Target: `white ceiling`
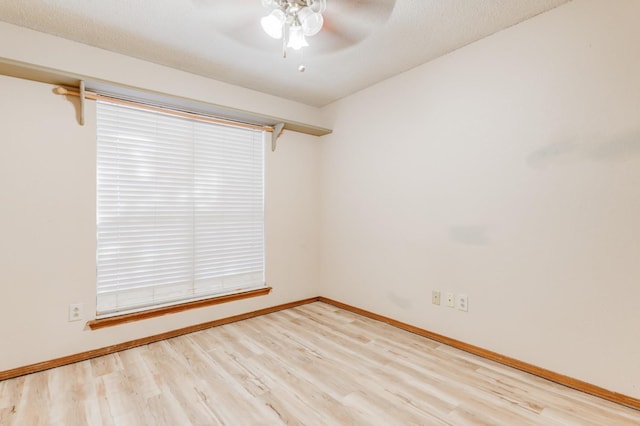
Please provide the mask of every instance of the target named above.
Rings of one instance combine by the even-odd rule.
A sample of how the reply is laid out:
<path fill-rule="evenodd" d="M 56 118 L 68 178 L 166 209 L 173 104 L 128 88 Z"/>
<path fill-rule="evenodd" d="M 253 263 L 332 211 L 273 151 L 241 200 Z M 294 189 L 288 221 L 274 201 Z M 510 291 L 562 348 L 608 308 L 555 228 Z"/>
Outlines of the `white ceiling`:
<path fill-rule="evenodd" d="M 101 48 L 315 106 L 323 106 L 389 77 L 407 70 L 562 4 L 570 0 L 328 0 L 325 28 L 316 36 L 309 38 L 310 47 L 304 50 L 305 73 L 296 71 L 301 61 L 299 53 L 290 51 L 287 59 L 282 59 L 280 42 L 270 38 L 261 31 L 259 20 L 265 13 L 260 0 L 1 0 L 0 5 L 0 20 Z"/>

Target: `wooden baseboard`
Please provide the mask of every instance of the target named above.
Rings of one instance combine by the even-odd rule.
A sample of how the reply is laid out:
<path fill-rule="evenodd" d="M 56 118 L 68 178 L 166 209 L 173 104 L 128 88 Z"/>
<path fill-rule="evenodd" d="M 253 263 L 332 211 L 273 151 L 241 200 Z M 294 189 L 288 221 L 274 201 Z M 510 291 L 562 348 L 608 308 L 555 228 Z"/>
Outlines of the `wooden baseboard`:
<path fill-rule="evenodd" d="M 252 318 L 318 301 L 318 297 L 311 298 L 279 305 L 233 316 L 174 330 L 159 334 L 114 345 L 84 352 L 59 358 L 4 371 L 0 371 L 0 380 L 4 380 L 49 369 L 106 355 L 163 340 L 198 331 L 217 326 Z"/>
<path fill-rule="evenodd" d="M 399 328 L 447 345 L 484 358 L 534 375 L 568 387 L 606 400 L 640 410 L 640 399 L 635 398 L 608 390 L 586 382 L 567 376 L 491 351 L 417 327 L 343 303 L 324 297 L 318 297 L 318 301 L 376 320 L 380 321 Z"/>
<path fill-rule="evenodd" d="M 635 398 L 608 390 L 525 362 L 417 327 L 343 303 L 325 297 L 319 296 L 262 309 L 183 328 L 135 340 L 59 358 L 52 360 L 0 372 L 0 380 L 4 380 L 102 356 L 167 339 L 213 327 L 264 315 L 318 301 L 382 322 L 484 358 L 537 376 L 551 381 L 606 400 L 640 410 L 640 399 Z"/>

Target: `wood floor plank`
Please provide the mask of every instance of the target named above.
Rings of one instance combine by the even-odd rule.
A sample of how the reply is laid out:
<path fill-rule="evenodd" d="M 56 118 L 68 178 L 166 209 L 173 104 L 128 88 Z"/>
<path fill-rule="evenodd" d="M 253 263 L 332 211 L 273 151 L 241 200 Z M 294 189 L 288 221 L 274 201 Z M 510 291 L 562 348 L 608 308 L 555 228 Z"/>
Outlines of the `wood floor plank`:
<path fill-rule="evenodd" d="M 546 425 L 640 425 L 640 412 L 562 386 L 336 307 L 317 302 L 146 345 L 87 361 L 0 382 L 0 426 L 66 425 L 276 425 L 293 424 L 316 425 Z"/>
<path fill-rule="evenodd" d="M 77 363 L 55 369 L 49 370 L 48 390 L 51 400 L 51 408 L 49 418 L 50 422 L 54 424 L 65 424 L 69 426 L 82 425 L 88 424 L 88 422 L 85 402 L 87 398 L 91 382 L 91 369 L 89 364 Z M 73 419 L 69 423 L 68 419 Z"/>
<path fill-rule="evenodd" d="M 9 424 L 23 425 L 27 424 L 36 426 L 49 424 L 50 414 L 51 409 L 49 407 L 50 396 L 47 384 L 50 372 L 46 371 L 41 374 L 28 375 L 23 382 L 22 396 L 16 405 L 10 420 Z"/>
<path fill-rule="evenodd" d="M 9 415 L 15 412 L 17 406 L 22 398 L 26 377 L 19 377 L 13 380 L 0 381 L 0 425 L 5 424 L 7 419 Z"/>

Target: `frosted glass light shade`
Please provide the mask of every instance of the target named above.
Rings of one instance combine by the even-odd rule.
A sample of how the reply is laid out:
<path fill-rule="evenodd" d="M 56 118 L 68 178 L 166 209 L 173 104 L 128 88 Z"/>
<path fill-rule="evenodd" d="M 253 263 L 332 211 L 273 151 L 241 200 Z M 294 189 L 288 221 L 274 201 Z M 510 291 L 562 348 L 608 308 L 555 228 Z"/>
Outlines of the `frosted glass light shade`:
<path fill-rule="evenodd" d="M 319 13 L 323 13 L 326 9 L 326 0 L 314 0 L 311 4 L 310 8 L 311 8 L 313 12 Z"/>
<path fill-rule="evenodd" d="M 294 50 L 298 50 L 304 47 L 308 46 L 305 36 L 303 32 L 302 27 L 298 26 L 293 26 L 295 27 L 290 27 L 289 32 L 289 41 L 287 47 L 293 48 Z"/>
<path fill-rule="evenodd" d="M 261 19 L 261 24 L 263 29 L 267 34 L 273 38 L 278 39 L 282 39 L 282 32 L 283 24 L 285 20 L 285 16 L 283 12 L 278 9 L 274 9 L 270 14 L 266 16 Z"/>
<path fill-rule="evenodd" d="M 303 29 L 304 35 L 308 36 L 312 36 L 318 33 L 321 29 L 323 25 L 323 16 L 319 13 L 315 13 L 312 9 L 308 7 L 303 7 L 298 13 L 298 17 L 301 23 Z"/>

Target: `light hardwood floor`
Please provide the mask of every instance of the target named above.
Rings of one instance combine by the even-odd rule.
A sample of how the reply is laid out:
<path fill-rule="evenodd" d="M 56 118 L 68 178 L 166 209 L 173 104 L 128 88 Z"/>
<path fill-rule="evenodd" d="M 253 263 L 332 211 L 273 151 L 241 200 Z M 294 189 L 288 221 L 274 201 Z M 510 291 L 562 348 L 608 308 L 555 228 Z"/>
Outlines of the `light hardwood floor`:
<path fill-rule="evenodd" d="M 329 305 L 318 302 L 218 327 L 75 364 L 0 382 L 0 425 L 276 425 L 283 424 L 338 425 L 356 424 L 369 425 L 640 425 L 640 412 L 584 394 Z"/>

